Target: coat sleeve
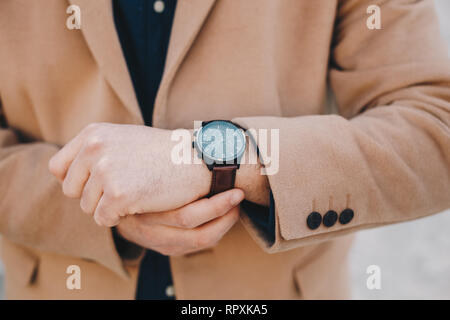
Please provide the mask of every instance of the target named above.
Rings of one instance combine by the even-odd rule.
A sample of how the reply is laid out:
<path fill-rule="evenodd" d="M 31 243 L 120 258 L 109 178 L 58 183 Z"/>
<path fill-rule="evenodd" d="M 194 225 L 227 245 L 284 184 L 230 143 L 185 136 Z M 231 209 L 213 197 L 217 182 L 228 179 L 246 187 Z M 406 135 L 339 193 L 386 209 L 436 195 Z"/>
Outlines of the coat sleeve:
<path fill-rule="evenodd" d="M 278 173 L 268 176 L 275 203 L 276 221 L 275 240 L 272 244 L 264 238 L 246 215 L 241 219 L 253 237 L 267 252 L 275 252 L 322 241 L 363 229 L 415 219 L 436 213 L 450 207 L 450 66 L 445 43 L 440 39 L 438 22 L 432 1 L 378 1 L 382 19 L 382 30 L 371 30 L 366 26 L 367 2 L 350 0 L 339 2 L 330 61 L 330 81 L 339 109 L 339 115 L 315 115 L 289 118 L 275 117 L 250 117 L 233 119 L 245 128 L 260 129 L 279 129 L 279 142 L 280 160 Z M 322 222 L 317 229 L 310 229 L 306 221 L 313 211 L 319 213 L 328 224 L 338 218 L 334 225 L 327 227 Z M 262 162 L 269 162 L 262 153 Z"/>
<path fill-rule="evenodd" d="M 58 150 L 57 146 L 41 142 L 33 143 L 21 143 L 18 135 L 13 129 L 4 127 L 7 121 L 3 121 L 3 128 L 0 128 L 0 233 L 10 241 L 34 249 L 83 258 L 98 262 L 122 276 L 127 278 L 127 272 L 123 260 L 117 251 L 111 229 L 99 227 L 94 223 L 92 218 L 81 211 L 78 201 L 66 198 L 62 193 L 60 184 L 48 171 L 48 161 Z M 0 119 L 1 117 L 1 103 L 0 105 Z"/>

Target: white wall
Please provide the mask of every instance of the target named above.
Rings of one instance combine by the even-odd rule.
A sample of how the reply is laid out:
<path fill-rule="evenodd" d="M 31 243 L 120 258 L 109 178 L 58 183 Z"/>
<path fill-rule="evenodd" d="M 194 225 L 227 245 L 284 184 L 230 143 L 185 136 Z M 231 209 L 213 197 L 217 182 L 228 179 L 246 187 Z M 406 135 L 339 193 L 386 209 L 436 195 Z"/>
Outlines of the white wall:
<path fill-rule="evenodd" d="M 450 209 L 445 212 L 431 217 L 406 223 L 370 230 L 359 232 L 350 257 L 353 292 L 353 297 L 359 299 L 450 299 Z M 440 18 L 442 35 L 446 38 L 450 48 L 450 0 L 436 0 L 437 11 Z M 366 284 L 367 277 L 366 268 L 370 265 L 378 265 L 381 270 L 381 290 L 368 290 Z"/>

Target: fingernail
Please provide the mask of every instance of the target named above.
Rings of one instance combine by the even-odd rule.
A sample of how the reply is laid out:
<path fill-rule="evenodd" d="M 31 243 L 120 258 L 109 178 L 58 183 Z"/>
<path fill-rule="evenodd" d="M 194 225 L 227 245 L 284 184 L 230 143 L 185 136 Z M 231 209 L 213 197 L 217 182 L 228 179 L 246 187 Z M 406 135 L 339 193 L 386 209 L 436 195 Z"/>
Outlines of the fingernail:
<path fill-rule="evenodd" d="M 243 200 L 244 196 L 242 191 L 235 191 L 231 196 L 231 202 L 232 206 L 236 206 L 237 205 Z"/>

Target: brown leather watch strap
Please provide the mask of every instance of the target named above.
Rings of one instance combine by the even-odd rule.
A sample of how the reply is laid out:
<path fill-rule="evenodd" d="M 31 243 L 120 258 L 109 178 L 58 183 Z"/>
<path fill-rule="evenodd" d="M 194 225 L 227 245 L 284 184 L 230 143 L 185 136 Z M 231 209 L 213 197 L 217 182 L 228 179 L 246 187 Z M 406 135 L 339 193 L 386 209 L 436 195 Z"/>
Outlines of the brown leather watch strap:
<path fill-rule="evenodd" d="M 236 171 L 238 167 L 237 165 L 227 165 L 225 166 L 217 166 L 213 167 L 212 174 L 212 181 L 211 188 L 209 196 L 212 196 L 219 193 L 232 189 L 234 186 L 236 174 Z"/>

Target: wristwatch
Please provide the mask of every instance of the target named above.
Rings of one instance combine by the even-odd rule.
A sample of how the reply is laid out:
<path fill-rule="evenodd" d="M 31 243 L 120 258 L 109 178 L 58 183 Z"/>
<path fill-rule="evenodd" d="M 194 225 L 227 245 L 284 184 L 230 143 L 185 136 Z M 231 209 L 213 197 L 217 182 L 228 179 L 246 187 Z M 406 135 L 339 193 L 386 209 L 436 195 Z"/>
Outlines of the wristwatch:
<path fill-rule="evenodd" d="M 214 120 L 212 121 L 202 122 L 201 128 L 194 132 L 193 148 L 197 150 L 199 157 L 203 160 L 210 171 L 212 171 L 212 182 L 209 197 L 233 188 L 235 182 L 236 172 L 239 168 L 241 159 L 245 151 L 247 142 L 243 128 L 233 122 L 225 120 Z"/>

